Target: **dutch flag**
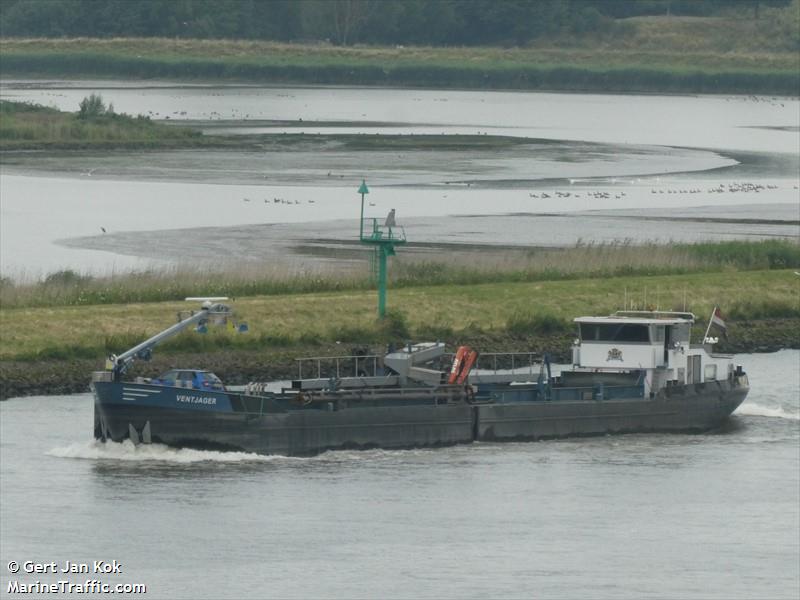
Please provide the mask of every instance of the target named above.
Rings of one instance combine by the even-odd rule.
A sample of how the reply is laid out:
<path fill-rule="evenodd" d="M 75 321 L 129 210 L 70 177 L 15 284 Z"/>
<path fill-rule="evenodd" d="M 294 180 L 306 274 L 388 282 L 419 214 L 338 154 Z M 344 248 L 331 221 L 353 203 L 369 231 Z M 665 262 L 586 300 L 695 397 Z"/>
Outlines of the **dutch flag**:
<path fill-rule="evenodd" d="M 727 328 L 724 320 L 722 317 L 719 307 L 715 307 L 714 311 L 711 318 L 711 324 L 719 328 L 722 333 L 723 337 L 727 340 L 728 339 L 727 332 Z"/>

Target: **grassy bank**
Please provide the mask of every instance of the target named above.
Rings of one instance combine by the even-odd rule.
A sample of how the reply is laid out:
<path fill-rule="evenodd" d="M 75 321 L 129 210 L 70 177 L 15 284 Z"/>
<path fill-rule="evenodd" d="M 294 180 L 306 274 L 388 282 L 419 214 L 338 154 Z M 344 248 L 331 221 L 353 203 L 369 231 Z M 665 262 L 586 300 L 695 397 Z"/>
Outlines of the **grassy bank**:
<path fill-rule="evenodd" d="M 429 286 L 463 286 L 475 284 L 537 282 L 630 276 L 672 275 L 737 270 L 800 269 L 800 244 L 787 240 L 769 240 L 757 242 L 739 241 L 673 245 L 582 244 L 569 248 L 510 250 L 501 256 L 479 250 L 465 250 L 451 259 L 421 261 L 402 255 L 394 259 L 390 270 L 391 286 L 396 289 Z M 297 274 L 258 267 L 231 269 L 215 272 L 204 269 L 169 269 L 100 277 L 61 270 L 35 282 L 17 283 L 7 279 L 0 281 L 0 306 L 4 309 L 160 302 L 201 295 L 222 295 L 232 297 L 368 290 L 375 286 L 365 267 L 360 274 L 321 273 Z"/>
<path fill-rule="evenodd" d="M 772 40 L 767 33 L 753 30 L 752 24 L 744 20 L 706 20 L 706 26 L 726 38 L 711 45 L 696 41 L 702 37 L 682 20 L 660 20 L 655 27 L 652 19 L 628 20 L 623 35 L 552 40 L 530 48 L 337 47 L 324 44 L 289 44 L 247 41 L 125 38 L 116 39 L 0 39 L 0 76 L 72 76 L 246 81 L 273 84 L 317 84 L 410 86 L 441 88 L 585 90 L 631 92 L 800 94 L 797 52 L 784 50 L 786 44 L 764 44 L 757 51 L 739 41 L 749 35 Z M 663 31 L 661 46 L 649 42 L 654 31 Z"/>
<path fill-rule="evenodd" d="M 38 105 L 2 100 L 0 104 L 0 150 L 40 149 L 125 148 L 147 148 L 190 147 L 206 144 L 199 131 L 184 127 L 178 128 L 151 121 L 148 117 L 142 116 L 133 117 L 106 110 L 101 114 L 86 117 L 78 113 L 64 112 Z"/>
<path fill-rule="evenodd" d="M 654 276 L 635 276 L 554 281 L 514 282 L 406 287 L 390 291 L 390 305 L 395 313 L 388 323 L 378 324 L 374 318 L 376 298 L 373 290 L 360 290 L 236 298 L 235 306 L 239 317 L 250 325 L 250 333 L 239 335 L 221 328 L 202 335 L 187 333 L 164 345 L 164 352 L 257 350 L 272 348 L 312 347 L 320 344 L 349 343 L 375 343 L 406 338 L 473 339 L 487 334 L 507 336 L 545 334 L 569 334 L 571 318 L 584 313 L 606 314 L 627 304 L 682 310 L 683 306 L 701 316 L 710 312 L 713 305 L 720 304 L 732 322 L 767 318 L 800 320 L 800 279 L 790 270 L 769 270 Z M 177 312 L 191 307 L 181 302 L 5 309 L 0 312 L 0 360 L 99 358 L 110 352 L 119 352 L 172 323 Z"/>

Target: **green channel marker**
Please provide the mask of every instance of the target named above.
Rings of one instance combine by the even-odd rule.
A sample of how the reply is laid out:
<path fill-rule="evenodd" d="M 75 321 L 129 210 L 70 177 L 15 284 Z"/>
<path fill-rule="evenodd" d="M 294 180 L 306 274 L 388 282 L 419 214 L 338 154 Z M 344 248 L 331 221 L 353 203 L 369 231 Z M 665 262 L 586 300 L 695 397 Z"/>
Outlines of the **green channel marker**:
<path fill-rule="evenodd" d="M 386 315 L 387 293 L 387 279 L 388 257 L 396 255 L 395 246 L 406 244 L 406 237 L 404 229 L 396 225 L 395 218 L 395 209 L 391 209 L 383 224 L 379 225 L 379 218 L 364 218 L 364 204 L 365 196 L 370 192 L 366 183 L 363 179 L 358 191 L 361 196 L 361 212 L 359 238 L 362 243 L 370 245 L 375 249 L 378 257 L 378 317 L 382 318 Z M 365 221 L 371 222 L 371 230 L 366 236 L 364 231 Z"/>

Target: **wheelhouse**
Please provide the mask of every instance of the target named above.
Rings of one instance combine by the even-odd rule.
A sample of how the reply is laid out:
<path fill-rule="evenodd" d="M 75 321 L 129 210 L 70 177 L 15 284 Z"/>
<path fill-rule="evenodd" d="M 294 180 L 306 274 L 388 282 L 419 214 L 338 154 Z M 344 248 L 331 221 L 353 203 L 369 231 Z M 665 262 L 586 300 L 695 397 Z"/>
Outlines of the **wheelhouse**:
<path fill-rule="evenodd" d="M 696 318 L 690 313 L 644 311 L 640 312 L 618 312 L 608 317 L 580 317 L 575 319 L 578 329 L 578 336 L 573 347 L 573 366 L 576 371 L 583 371 L 613 373 L 643 373 L 646 387 L 651 393 L 669 385 L 699 383 L 726 379 L 732 375 L 733 369 L 730 356 L 711 353 L 711 346 L 691 344 L 691 330 Z"/>

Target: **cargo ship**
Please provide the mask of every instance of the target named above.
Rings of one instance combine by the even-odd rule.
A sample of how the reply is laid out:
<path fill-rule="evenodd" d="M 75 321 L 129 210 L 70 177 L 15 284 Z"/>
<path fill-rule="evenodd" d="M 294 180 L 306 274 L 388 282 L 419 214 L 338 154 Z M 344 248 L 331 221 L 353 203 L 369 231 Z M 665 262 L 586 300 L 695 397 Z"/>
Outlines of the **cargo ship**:
<path fill-rule="evenodd" d="M 95 439 L 106 441 L 165 444 L 170 446 L 251 452 L 272 455 L 304 456 L 339 449 L 435 447 L 483 441 L 513 441 L 640 432 L 703 432 L 719 427 L 744 400 L 749 390 L 748 378 L 741 366 L 734 365 L 733 356 L 715 353 L 707 331 L 700 345 L 690 341 L 695 315 L 686 312 L 622 311 L 609 316 L 575 318 L 577 337 L 572 348 L 572 364 L 555 368 L 546 355 L 538 357 L 531 353 L 479 353 L 464 346 L 451 355 L 440 342 L 410 344 L 379 355 L 360 353 L 339 357 L 317 357 L 298 360 L 298 378 L 278 388 L 258 381 L 239 388 L 228 388 L 212 372 L 196 369 L 175 369 L 153 379 L 139 377 L 126 381 L 125 373 L 136 359 L 148 359 L 155 345 L 182 330 L 229 319 L 233 312 L 220 298 L 203 299 L 202 307 L 171 327 L 118 356 L 110 356 L 105 370 L 93 373 Z"/>

